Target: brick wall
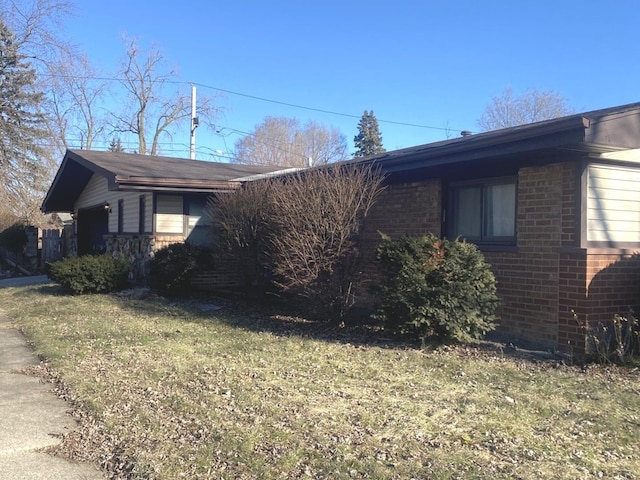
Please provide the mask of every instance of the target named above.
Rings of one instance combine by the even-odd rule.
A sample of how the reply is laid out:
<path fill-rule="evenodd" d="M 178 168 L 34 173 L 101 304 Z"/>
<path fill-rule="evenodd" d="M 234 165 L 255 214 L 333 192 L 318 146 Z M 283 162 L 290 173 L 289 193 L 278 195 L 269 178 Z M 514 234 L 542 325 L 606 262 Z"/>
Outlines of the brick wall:
<path fill-rule="evenodd" d="M 242 277 L 238 262 L 226 255 L 217 253 L 214 257 L 214 269 L 197 275 L 192 280 L 192 285 L 201 290 L 211 291 L 232 289 L 236 290 L 242 288 Z"/>
<path fill-rule="evenodd" d="M 363 261 L 357 297 L 357 305 L 368 307 L 374 305 L 374 299 L 370 291 L 370 287 L 378 282 L 379 273 L 375 264 L 375 251 L 381 240 L 380 233 L 396 238 L 406 235 L 421 235 L 429 233 L 440 235 L 441 225 L 440 217 L 442 192 L 440 179 L 430 181 L 388 185 L 386 189 L 372 208 L 364 223 L 362 235 L 362 249 Z"/>
<path fill-rule="evenodd" d="M 579 353 L 584 353 L 584 333 L 575 316 L 579 319 L 584 320 L 588 311 L 586 267 L 586 251 L 576 248 L 570 248 L 560 253 L 559 276 L 558 335 L 557 345 L 560 351 Z"/>
<path fill-rule="evenodd" d="M 498 281 L 498 294 L 502 301 L 498 314 L 500 318 L 500 332 L 514 340 L 527 340 L 540 345 L 555 347 L 558 341 L 559 276 L 560 260 L 563 243 L 571 243 L 575 237 L 575 194 L 576 168 L 574 164 L 556 164 L 547 166 L 522 168 L 518 174 L 517 247 L 484 249 L 483 252 Z M 364 270 L 367 278 L 374 283 L 377 271 L 371 265 L 372 251 L 379 240 L 378 230 L 396 238 L 404 235 L 441 234 L 442 188 L 440 179 L 389 186 L 367 220 L 365 243 L 368 262 Z M 373 299 L 366 295 L 359 298 L 370 303 Z"/>
<path fill-rule="evenodd" d="M 559 261 L 562 239 L 571 235 L 568 217 L 571 211 L 565 203 L 571 200 L 564 195 L 563 186 L 567 167 L 560 164 L 546 166 L 521 168 L 518 175 L 517 222 L 517 247 L 512 250 L 485 251 L 485 257 L 490 264 L 498 282 L 498 294 L 501 299 L 501 305 L 498 311 L 500 322 L 499 332 L 514 340 L 526 340 L 546 347 L 556 347 L 558 335 Z"/>
<path fill-rule="evenodd" d="M 640 305 L 640 253 L 604 253 L 588 251 L 586 261 L 586 278 L 588 305 L 589 309 L 587 318 L 588 322 L 607 322 L 616 314 L 626 314 L 630 309 L 637 312 Z"/>

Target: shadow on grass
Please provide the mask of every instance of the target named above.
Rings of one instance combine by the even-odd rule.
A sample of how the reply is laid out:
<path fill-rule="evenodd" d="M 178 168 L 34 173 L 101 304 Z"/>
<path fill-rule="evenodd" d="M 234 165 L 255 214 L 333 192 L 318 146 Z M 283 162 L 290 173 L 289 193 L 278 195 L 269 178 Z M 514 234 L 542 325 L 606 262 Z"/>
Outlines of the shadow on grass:
<path fill-rule="evenodd" d="M 187 298 L 170 298 L 157 295 L 147 290 L 131 290 L 112 295 L 119 299 L 121 307 L 142 315 L 181 318 L 186 322 L 195 322 L 207 325 L 213 321 L 222 323 L 231 327 L 257 333 L 267 333 L 282 337 L 298 337 L 318 340 L 326 342 L 393 349 L 422 349 L 420 342 L 411 341 L 399 336 L 395 336 L 384 330 L 365 314 L 353 317 L 344 323 L 337 324 L 309 318 L 282 301 L 272 302 L 260 302 L 235 298 L 206 295 L 197 295 Z M 488 336 L 491 340 L 484 341 L 472 346 L 458 346 L 460 352 L 469 355 L 498 355 L 517 359 L 537 362 L 544 361 L 560 361 L 559 357 L 551 353 L 509 343 Z M 21 290 L 28 295 L 70 296 L 69 292 L 59 285 L 53 284 L 46 284 L 29 287 Z M 441 345 L 434 344 L 426 346 L 427 350 L 437 348 Z"/>
<path fill-rule="evenodd" d="M 276 336 L 309 338 L 329 342 L 365 346 L 375 346 L 387 348 L 419 348 L 419 344 L 415 344 L 389 334 L 364 315 L 339 324 L 309 318 L 282 302 L 260 302 L 229 297 L 209 296 L 195 296 L 188 298 L 168 298 L 151 294 L 142 300 L 131 299 L 122 303 L 127 308 L 135 309 L 139 313 L 152 315 L 165 314 L 181 317 L 190 322 L 207 323 L 213 321 L 220 322 L 231 327 L 257 333 L 268 333 Z"/>

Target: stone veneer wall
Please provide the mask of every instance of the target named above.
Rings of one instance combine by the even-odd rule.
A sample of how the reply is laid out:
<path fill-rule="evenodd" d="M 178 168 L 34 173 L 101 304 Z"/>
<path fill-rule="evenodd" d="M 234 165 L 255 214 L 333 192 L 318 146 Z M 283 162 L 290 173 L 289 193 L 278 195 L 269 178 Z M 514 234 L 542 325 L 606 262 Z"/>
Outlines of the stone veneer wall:
<path fill-rule="evenodd" d="M 135 284 L 142 285 L 146 285 L 149 272 L 149 263 L 155 252 L 160 249 L 171 244 L 184 241 L 183 237 L 169 236 L 137 235 L 107 235 L 105 239 L 107 253 L 118 253 L 124 255 L 131 263 L 131 281 Z"/>
<path fill-rule="evenodd" d="M 173 236 L 131 235 L 109 235 L 106 239 L 107 253 L 119 252 L 131 261 L 131 279 L 134 284 L 146 286 L 149 273 L 149 263 L 155 252 L 171 244 L 184 241 L 183 237 Z M 193 288 L 204 290 L 233 289 L 241 285 L 240 273 L 237 264 L 230 257 L 223 255 L 218 255 L 214 254 L 214 269 L 197 275 L 192 281 Z"/>

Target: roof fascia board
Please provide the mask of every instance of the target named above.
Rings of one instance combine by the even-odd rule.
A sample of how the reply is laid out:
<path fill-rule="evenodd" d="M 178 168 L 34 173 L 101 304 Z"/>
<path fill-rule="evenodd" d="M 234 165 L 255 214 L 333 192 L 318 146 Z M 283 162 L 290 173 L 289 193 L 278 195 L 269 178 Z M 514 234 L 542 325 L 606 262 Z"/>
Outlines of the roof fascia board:
<path fill-rule="evenodd" d="M 95 173 L 105 177 L 109 181 L 109 185 L 115 185 L 115 174 L 112 172 L 84 158 L 75 152 L 73 151 L 67 151 L 65 158 L 69 158 L 79 164 L 90 170 Z"/>
<path fill-rule="evenodd" d="M 525 153 L 536 149 L 568 146 L 584 142 L 585 130 L 590 126 L 590 120 L 582 115 L 576 115 L 552 121 L 530 125 L 469 136 L 451 141 L 446 141 L 389 152 L 358 161 L 358 163 L 379 163 L 386 169 L 392 165 L 394 170 L 404 165 L 409 166 L 418 161 L 422 163 L 427 161 L 429 166 L 461 162 L 496 155 L 505 155 L 517 153 Z M 532 140 L 536 142 L 527 142 Z"/>
<path fill-rule="evenodd" d="M 226 181 L 213 181 L 192 180 L 176 179 L 156 178 L 138 177 L 134 178 L 115 176 L 115 182 L 119 190 L 135 188 L 133 189 L 143 188 L 150 189 L 165 188 L 188 189 L 192 188 L 201 189 L 234 189 L 240 186 L 240 182 Z"/>
<path fill-rule="evenodd" d="M 472 161 L 476 161 L 516 155 L 525 155 L 537 151 L 546 151 L 566 148 L 570 146 L 578 146 L 580 141 L 583 137 L 582 133 L 561 132 L 552 137 L 548 137 L 544 139 L 524 138 L 517 141 L 495 145 L 486 145 L 482 147 L 463 149 L 433 151 L 429 152 L 417 152 L 402 158 L 389 159 L 379 161 L 384 171 L 395 171 L 420 167 L 426 167 L 448 165 Z"/>

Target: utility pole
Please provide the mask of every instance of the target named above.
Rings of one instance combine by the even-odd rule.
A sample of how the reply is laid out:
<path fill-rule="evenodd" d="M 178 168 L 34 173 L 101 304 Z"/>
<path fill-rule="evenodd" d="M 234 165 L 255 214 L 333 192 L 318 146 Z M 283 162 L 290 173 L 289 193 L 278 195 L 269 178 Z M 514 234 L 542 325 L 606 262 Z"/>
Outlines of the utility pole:
<path fill-rule="evenodd" d="M 190 138 L 190 159 L 195 159 L 195 131 L 199 124 L 199 120 L 196 114 L 196 86 L 192 84 L 191 91 L 191 115 Z"/>

